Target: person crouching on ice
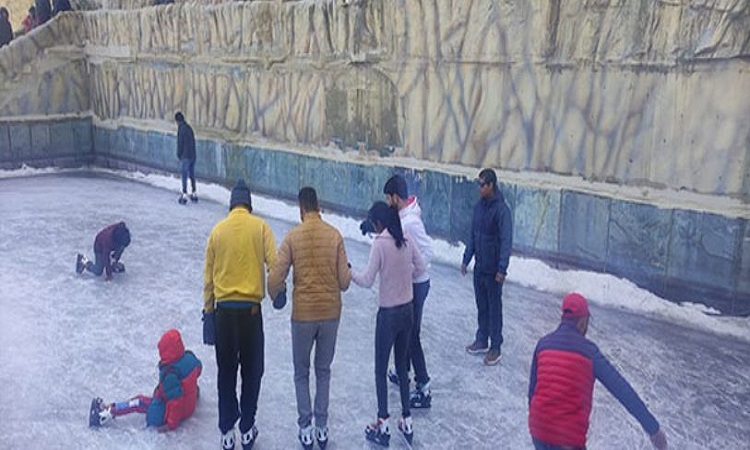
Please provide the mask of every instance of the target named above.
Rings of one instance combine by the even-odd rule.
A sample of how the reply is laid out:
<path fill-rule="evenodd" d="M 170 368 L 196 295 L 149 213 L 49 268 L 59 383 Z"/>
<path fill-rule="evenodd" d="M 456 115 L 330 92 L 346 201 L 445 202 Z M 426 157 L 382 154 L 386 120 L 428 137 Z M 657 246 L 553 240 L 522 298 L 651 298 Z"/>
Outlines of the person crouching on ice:
<path fill-rule="evenodd" d="M 202 363 L 191 350 L 186 351 L 179 330 L 171 329 L 163 334 L 158 344 L 160 358 L 159 365 L 159 382 L 155 389 L 152 397 L 140 395 L 125 401 L 113 403 L 106 403 L 100 398 L 96 398 L 92 401 L 88 425 L 92 427 L 100 427 L 116 417 L 136 412 L 146 414 L 147 426 L 157 427 L 159 431 L 174 430 L 180 422 L 191 416 L 195 409 L 199 392 L 197 380 L 202 371 Z"/>
<path fill-rule="evenodd" d="M 109 226 L 100 231 L 95 237 L 94 246 L 95 260 L 93 263 L 81 254 L 77 254 L 76 271 L 79 275 L 85 270 L 99 276 L 104 272 L 106 272 L 105 281 L 111 281 L 113 272 L 124 272 L 124 265 L 119 261 L 125 248 L 130 244 L 131 238 L 130 232 L 124 222 L 120 222 Z"/>

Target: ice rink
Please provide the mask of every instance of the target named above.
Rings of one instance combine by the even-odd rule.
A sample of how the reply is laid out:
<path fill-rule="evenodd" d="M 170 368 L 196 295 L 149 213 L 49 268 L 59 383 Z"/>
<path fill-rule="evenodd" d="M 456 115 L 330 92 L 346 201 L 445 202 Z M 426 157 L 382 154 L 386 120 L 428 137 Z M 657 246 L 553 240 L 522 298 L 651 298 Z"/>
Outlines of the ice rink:
<path fill-rule="evenodd" d="M 77 173 L 0 179 L 0 428 L 0 449 L 219 449 L 216 369 L 213 348 L 201 344 L 202 277 L 205 241 L 213 225 L 227 214 L 228 190 L 223 203 L 207 200 L 183 206 L 176 202 L 177 179 L 170 190 L 115 177 Z M 460 277 L 456 265 L 433 264 L 431 289 L 425 308 L 422 334 L 433 391 L 433 408 L 414 411 L 415 449 L 532 449 L 526 421 L 529 367 L 536 340 L 558 326 L 560 297 L 514 283 L 514 260 L 504 291 L 504 356 L 499 366 L 483 367 L 481 357 L 466 354 L 463 347 L 473 339 L 476 321 L 471 277 Z M 672 449 L 747 449 L 750 441 L 750 348 L 746 340 L 686 326 L 671 320 L 593 304 L 589 335 L 639 393 L 666 431 Z M 377 291 L 353 286 L 346 292 L 332 372 L 329 427 L 331 450 L 372 448 L 363 437 L 363 427 L 377 416 L 374 377 L 374 335 Z M 87 419 L 89 404 L 94 395 L 115 402 L 139 393 L 150 395 L 157 381 L 158 338 L 172 326 L 181 330 L 186 345 L 202 360 L 201 395 L 195 414 L 173 432 L 161 433 L 145 428 L 144 416 L 136 414 L 119 418 L 103 429 L 89 429 Z M 298 445 L 290 336 L 291 305 L 278 312 L 264 299 L 265 367 L 257 420 L 260 433 L 255 449 L 297 449 Z M 588 441 L 590 449 L 650 449 L 651 443 L 638 424 L 603 386 L 597 383 Z M 123 219 L 132 231 L 132 242 L 121 258 L 128 270 L 110 282 L 73 271 L 77 251 L 92 257 L 93 238 L 102 227 Z M 360 269 L 366 262 L 370 246 L 361 239 L 346 239 L 348 255 L 353 266 Z M 295 223 L 268 218 L 278 242 Z M 400 415 L 397 390 L 389 387 L 391 415 Z M 255 196 L 256 214 L 276 217 L 261 200 Z M 286 217 L 297 216 L 296 207 L 267 202 L 285 210 Z M 396 434 L 390 448 L 405 448 Z"/>

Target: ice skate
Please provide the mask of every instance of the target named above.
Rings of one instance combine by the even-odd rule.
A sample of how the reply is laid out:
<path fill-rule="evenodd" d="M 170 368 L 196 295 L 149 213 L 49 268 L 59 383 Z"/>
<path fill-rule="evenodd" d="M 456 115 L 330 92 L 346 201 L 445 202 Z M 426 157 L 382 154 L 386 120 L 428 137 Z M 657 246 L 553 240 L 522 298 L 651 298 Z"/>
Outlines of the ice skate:
<path fill-rule="evenodd" d="M 89 427 L 100 427 L 111 421 L 113 418 L 111 411 L 111 406 L 104 403 L 103 399 L 99 398 L 94 398 L 91 403 L 89 418 Z"/>
<path fill-rule="evenodd" d="M 184 205 L 187 203 L 188 199 L 188 197 L 186 193 L 182 193 L 178 199 L 178 203 Z"/>
<path fill-rule="evenodd" d="M 430 380 L 425 383 L 417 383 L 416 388 L 411 392 L 410 397 L 410 404 L 411 408 L 418 409 L 426 409 L 431 407 L 431 397 Z"/>
<path fill-rule="evenodd" d="M 304 450 L 312 450 L 313 448 L 314 440 L 313 435 L 314 429 L 312 425 L 308 425 L 307 427 L 301 428 L 299 430 L 298 437 L 299 441 L 302 446 Z"/>
<path fill-rule="evenodd" d="M 198 197 L 196 193 L 197 192 L 192 192 L 189 197 L 191 202 L 196 203 L 198 202 Z"/>
<path fill-rule="evenodd" d="M 83 273 L 87 260 L 85 256 L 79 253 L 78 255 L 77 253 L 76 266 L 76 272 L 79 274 Z"/>
<path fill-rule="evenodd" d="M 365 435 L 367 440 L 381 446 L 388 447 L 390 442 L 391 433 L 387 418 L 385 419 L 380 418 L 375 422 L 368 425 L 365 430 Z"/>
<path fill-rule="evenodd" d="M 222 450 L 235 450 L 235 447 L 237 439 L 237 431 L 235 427 L 234 427 L 227 432 L 223 434 L 221 438 L 221 445 Z"/>
<path fill-rule="evenodd" d="M 329 433 L 328 427 L 324 426 L 325 427 L 317 427 L 316 425 L 315 432 L 315 438 L 317 442 L 320 449 L 325 450 L 328 442 L 328 431 Z"/>
<path fill-rule="evenodd" d="M 409 448 L 413 447 L 412 446 L 413 440 L 413 425 L 411 416 L 407 417 L 402 417 L 399 422 L 398 427 L 399 431 L 401 432 L 404 439 Z"/>
<path fill-rule="evenodd" d="M 256 426 L 252 426 L 251 429 L 246 432 L 242 433 L 241 437 L 242 449 L 245 450 L 251 450 L 259 433 Z"/>
<path fill-rule="evenodd" d="M 119 261 L 114 261 L 111 266 L 113 274 L 114 273 L 121 273 L 125 272 L 125 267 L 123 263 Z"/>

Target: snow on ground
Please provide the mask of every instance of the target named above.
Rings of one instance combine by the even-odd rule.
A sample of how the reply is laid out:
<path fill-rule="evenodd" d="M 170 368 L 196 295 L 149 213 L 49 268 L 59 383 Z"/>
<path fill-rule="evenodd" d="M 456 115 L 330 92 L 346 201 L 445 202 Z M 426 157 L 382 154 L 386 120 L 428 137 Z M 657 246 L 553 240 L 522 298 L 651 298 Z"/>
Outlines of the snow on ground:
<path fill-rule="evenodd" d="M 203 449 L 219 447 L 215 360 L 212 348 L 201 345 L 202 272 L 205 240 L 213 225 L 227 214 L 229 191 L 219 186 L 199 184 L 202 202 L 181 207 L 175 200 L 179 180 L 171 177 L 99 170 L 97 174 L 46 169 L 45 176 L 17 178 L 40 170 L 0 172 L 0 392 L 0 448 L 54 448 Z M 489 368 L 463 351 L 476 329 L 471 277 L 461 277 L 457 270 L 462 249 L 436 240 L 436 257 L 423 325 L 423 341 L 433 385 L 433 409 L 414 412 L 417 449 L 531 449 L 526 423 L 528 378 L 531 355 L 537 339 L 557 326 L 561 294 L 575 289 L 591 299 L 594 319 L 589 335 L 634 386 L 667 432 L 672 448 L 691 449 L 743 448 L 750 437 L 749 320 L 705 315 L 700 307 L 672 304 L 611 275 L 553 270 L 539 261 L 513 257 L 504 295 L 505 341 L 501 366 Z M 331 449 L 372 448 L 364 440 L 362 430 L 375 416 L 376 404 L 373 374 L 373 351 L 376 290 L 353 286 L 346 292 L 332 377 L 330 417 Z M 94 395 L 117 401 L 138 393 L 150 394 L 156 382 L 159 336 L 170 327 L 180 328 L 185 342 L 204 362 L 201 397 L 195 415 L 171 434 L 145 429 L 142 415 L 122 417 L 103 430 L 90 430 L 87 425 L 87 406 Z M 257 420 L 260 433 L 257 449 L 298 449 L 289 323 L 291 307 L 277 312 L 264 300 L 265 370 Z M 651 445 L 635 420 L 599 385 L 596 389 L 589 439 L 589 448 L 646 449 Z M 99 228 L 124 219 L 133 232 L 133 242 L 122 257 L 128 269 L 111 283 L 73 272 L 75 252 L 91 255 L 93 238 Z M 254 194 L 254 211 L 269 220 L 278 242 L 299 219 L 296 206 Z M 369 238 L 361 236 L 356 219 L 324 214 L 343 233 L 353 267 L 362 267 L 368 258 Z M 398 392 L 390 389 L 390 412 L 398 416 Z M 392 448 L 404 446 L 395 438 Z"/>

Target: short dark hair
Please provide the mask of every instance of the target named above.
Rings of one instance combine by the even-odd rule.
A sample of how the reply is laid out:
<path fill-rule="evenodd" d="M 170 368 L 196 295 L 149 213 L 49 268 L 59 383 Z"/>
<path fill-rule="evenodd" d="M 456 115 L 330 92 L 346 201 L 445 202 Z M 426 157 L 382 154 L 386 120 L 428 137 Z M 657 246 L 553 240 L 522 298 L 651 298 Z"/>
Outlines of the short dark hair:
<path fill-rule="evenodd" d="M 494 170 L 489 168 L 484 168 L 479 174 L 479 176 L 484 182 L 493 184 L 493 187 L 497 187 L 497 176 Z"/>
<path fill-rule="evenodd" d="M 408 199 L 408 190 L 406 180 L 402 176 L 397 174 L 388 179 L 383 189 L 383 193 L 387 195 L 397 195 L 404 200 Z"/>
<path fill-rule="evenodd" d="M 300 207 L 306 211 L 315 211 L 319 209 L 317 194 L 314 188 L 310 187 L 304 187 L 300 189 L 298 195 L 298 199 Z"/>
<path fill-rule="evenodd" d="M 183 115 L 179 110 L 175 115 L 175 121 L 180 122 L 184 122 L 185 120 Z"/>

